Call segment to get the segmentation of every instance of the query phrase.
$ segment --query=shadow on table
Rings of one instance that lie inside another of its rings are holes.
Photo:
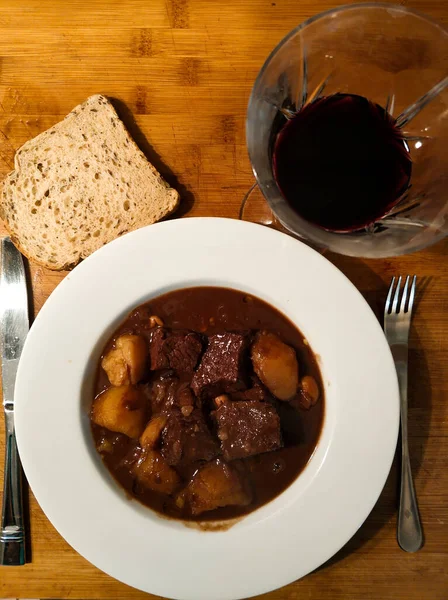
[[[192,208],[194,204],[194,195],[184,185],[179,183],[176,176],[167,165],[163,163],[162,159],[150,144],[145,136],[136,122],[132,112],[125,103],[118,99],[114,98],[110,98],[113,105],[122,121],[140,149],[168,183],[172,187],[179,192],[181,199],[181,204],[173,216],[177,218],[186,215]]]
[[[22,479],[22,487],[23,509],[25,532],[25,545],[26,563],[32,563],[32,524],[31,520],[30,497],[31,492],[29,486],[28,482],[25,476],[23,474]]]
[[[409,415],[409,448],[414,478],[418,476],[423,460],[431,422],[431,387],[425,351],[415,330],[411,330],[409,357],[409,376],[408,393]],[[369,266],[367,261],[359,259],[327,253],[325,256],[346,275],[363,295],[382,325],[384,306],[391,278],[400,271],[399,259],[371,262],[378,266],[383,278]],[[376,504],[364,523],[342,549],[323,565],[318,570],[338,562],[359,549],[367,542],[373,539],[378,533],[397,513],[399,498],[399,486],[400,452],[397,452],[389,475],[384,488]],[[414,310],[418,310],[419,300],[430,283],[430,278],[422,278],[419,282]],[[399,439],[398,449],[402,441]]]
[[[32,536],[32,530],[30,506],[30,495],[31,493],[28,482],[24,474],[22,472],[22,492],[23,510],[25,533],[25,541],[26,563],[32,563],[32,546],[31,542]],[[27,287],[28,309],[29,321],[30,328],[34,320],[34,315],[35,305],[33,292],[32,279],[28,260],[24,258],[24,264]]]

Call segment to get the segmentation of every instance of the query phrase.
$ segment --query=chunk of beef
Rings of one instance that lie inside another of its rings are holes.
[[[260,382],[256,376],[252,376],[248,389],[236,392],[230,395],[226,394],[220,395],[213,399],[213,404],[215,408],[219,408],[220,405],[227,401],[248,401],[269,402],[275,405],[276,401],[267,388]]]
[[[259,380],[256,376],[252,376],[251,381],[252,385],[246,390],[238,392],[232,394],[232,399],[235,400],[242,401],[246,400],[264,402],[275,402],[273,397],[268,390]]]
[[[217,431],[218,437],[221,441],[221,447],[225,459],[230,460],[246,457],[275,450],[282,446],[280,419],[275,409],[270,403],[254,401],[229,401],[221,405],[212,415],[217,425]]]
[[[150,366],[151,370],[156,370],[165,369],[169,368],[169,362],[167,357],[164,351],[164,343],[166,336],[165,329],[161,328],[156,328],[152,333],[150,339],[150,345],[149,349],[150,357]]]
[[[192,379],[191,386],[197,396],[203,398],[212,398],[224,393],[231,393],[245,388],[244,373],[245,351],[247,347],[247,335],[239,333],[224,333],[210,336],[209,343],[198,368]]]
[[[177,503],[179,507],[186,507],[193,516],[197,516],[204,512],[229,505],[240,506],[247,506],[252,500],[252,495],[245,485],[237,470],[219,459],[205,465],[197,471],[187,486],[179,495],[177,499]]]
[[[165,427],[162,432],[162,440],[161,451],[169,465],[184,465],[202,460],[208,461],[214,458],[219,452],[219,447],[211,433],[200,410],[195,408],[189,416],[184,416],[179,409],[173,409],[169,414]]]
[[[188,416],[197,405],[198,401],[194,395],[190,387],[188,382],[182,382],[175,376],[173,371],[167,370],[163,370],[156,374],[153,374],[152,380],[147,384],[141,386],[149,402],[151,409],[151,415],[156,415],[162,413],[166,414],[170,412],[173,407],[178,407],[184,416]]]
[[[157,370],[169,368],[173,369],[179,373],[191,373],[195,369],[202,351],[202,341],[198,334],[191,332],[184,332],[178,331],[168,332],[162,328],[157,328],[153,333],[151,337],[150,348],[150,358],[151,370]]]
[[[143,390],[149,401],[152,415],[169,412],[176,402],[176,397],[179,386],[179,380],[174,376],[172,372],[166,371],[168,372],[162,372],[146,385],[141,387]]]
[[[202,352],[202,342],[200,338],[197,334],[192,332],[182,333],[173,332],[165,341],[164,347],[169,359],[170,367],[180,373],[192,373],[196,367],[200,356]]]

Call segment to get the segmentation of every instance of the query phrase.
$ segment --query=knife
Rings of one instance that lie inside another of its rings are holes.
[[[3,502],[0,535],[0,565],[24,565],[26,560],[25,543],[25,529],[22,498],[22,470],[16,443],[14,420],[14,390],[17,370],[20,357],[29,328],[27,287],[24,266],[22,257],[9,238],[3,238],[0,245],[1,255],[0,280],[0,348],[2,375],[3,401],[6,435]]]

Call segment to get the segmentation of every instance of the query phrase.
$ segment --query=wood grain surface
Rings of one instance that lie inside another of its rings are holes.
[[[53,124],[89,95],[100,92],[116,99],[117,108],[143,150],[184,198],[180,214],[237,217],[241,198],[254,181],[246,152],[244,128],[246,107],[252,84],[269,51],[289,30],[309,16],[342,3],[337,0],[70,0],[0,0],[0,178],[12,169],[14,152],[25,141]],[[402,552],[396,542],[397,496],[397,465],[393,469],[376,507],[352,540],[330,561],[304,579],[262,597],[266,600],[333,599],[393,600],[446,600],[448,593],[448,299],[447,241],[413,255],[387,260],[364,260],[327,255],[352,281],[380,315],[391,275],[416,273],[423,282],[411,335],[410,362],[410,451],[425,534],[425,548],[413,555]],[[149,596],[122,584],[96,569],[68,546],[51,525],[30,493],[32,562],[21,568],[0,567],[0,598],[140,598]],[[65,275],[29,265],[35,314]],[[447,0],[417,0],[400,3],[417,9],[448,24]],[[3,469],[3,431],[0,431],[0,469]]]

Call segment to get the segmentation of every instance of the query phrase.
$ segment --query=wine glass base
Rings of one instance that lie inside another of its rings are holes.
[[[245,195],[242,201],[239,213],[239,220],[242,220],[257,223],[261,225],[266,226],[291,236],[321,253],[325,252],[325,248],[320,247],[306,239],[292,232],[283,226],[274,214],[270,208],[257,183],[255,182]]]

